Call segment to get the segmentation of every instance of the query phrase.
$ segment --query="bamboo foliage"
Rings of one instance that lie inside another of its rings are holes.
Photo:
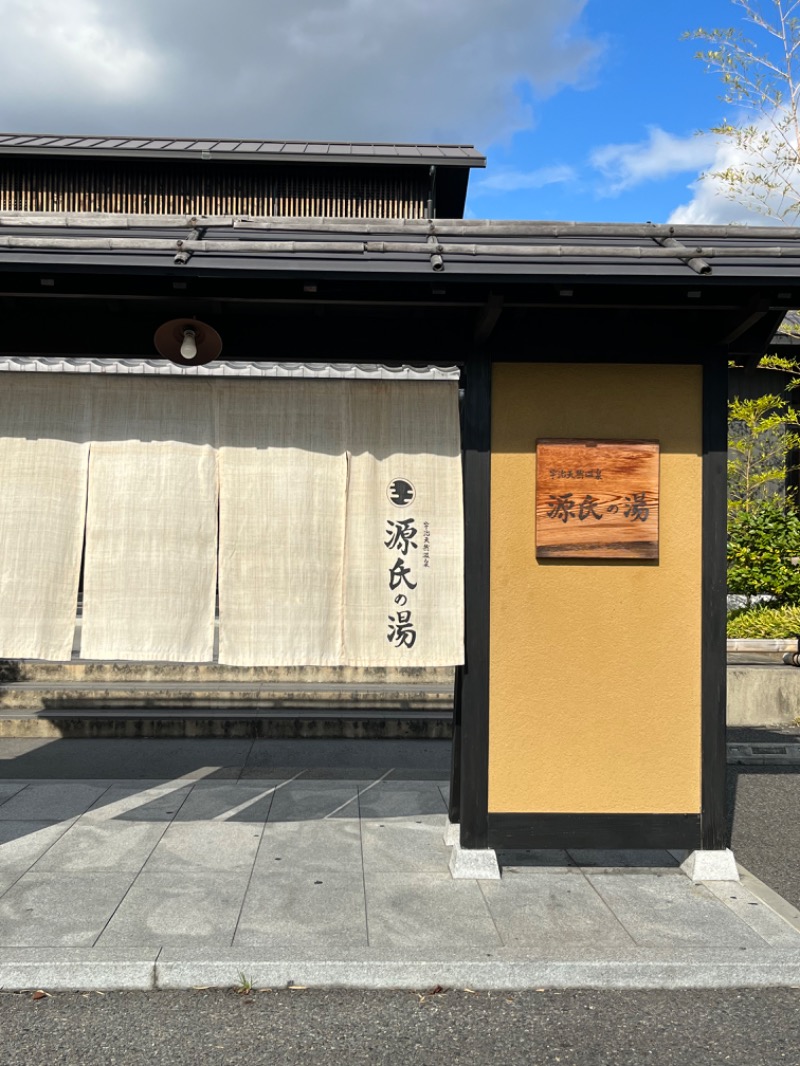
[[[726,197],[760,213],[793,225],[800,216],[800,0],[731,0],[747,30],[732,27],[695,30],[683,36],[704,45],[695,55],[721,81],[721,100],[733,109],[733,114],[709,129],[725,150],[717,155],[717,167],[702,176],[712,179]]]

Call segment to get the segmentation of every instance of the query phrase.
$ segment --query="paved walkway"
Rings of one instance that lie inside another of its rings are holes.
[[[790,909],[754,880],[694,886],[679,868],[677,853],[501,852],[501,882],[452,881],[443,837],[449,744],[435,741],[46,741],[0,740],[0,988],[134,988],[289,984],[424,988],[436,985],[481,988],[560,986],[673,987],[800,984],[800,915],[792,926]]]

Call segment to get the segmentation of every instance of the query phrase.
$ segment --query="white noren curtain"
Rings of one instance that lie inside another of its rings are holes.
[[[0,492],[0,657],[68,660],[72,652],[84,527],[90,411],[84,381],[66,379],[55,389],[49,375],[7,374],[0,375],[0,468],[3,477]]]
[[[217,489],[212,387],[210,381],[94,379],[94,390],[87,518],[82,658],[208,662],[213,657],[217,520]]]

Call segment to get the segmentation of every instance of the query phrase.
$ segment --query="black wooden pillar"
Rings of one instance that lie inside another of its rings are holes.
[[[454,685],[453,727],[451,754],[450,785],[449,794],[448,817],[451,823],[460,823],[461,799],[461,700],[463,684],[463,666],[457,666],[455,670]]]
[[[489,645],[490,558],[491,363],[487,355],[473,353],[464,365],[463,448],[465,563],[465,665],[456,675],[461,688],[456,694],[456,714],[451,789],[450,818],[460,822],[460,839],[462,847],[475,849],[488,847]]]
[[[703,367],[702,560],[702,759],[701,846],[705,849],[721,849],[727,847],[726,802],[726,595],[727,407],[727,356],[723,353],[715,353],[707,358]]]

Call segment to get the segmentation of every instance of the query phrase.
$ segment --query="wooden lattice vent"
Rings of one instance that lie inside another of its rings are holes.
[[[122,159],[112,161],[4,159],[0,165],[0,211],[53,212],[100,212],[131,214],[263,215],[305,217],[424,218],[428,191],[425,179],[410,168],[277,166],[240,164],[141,162]]]

